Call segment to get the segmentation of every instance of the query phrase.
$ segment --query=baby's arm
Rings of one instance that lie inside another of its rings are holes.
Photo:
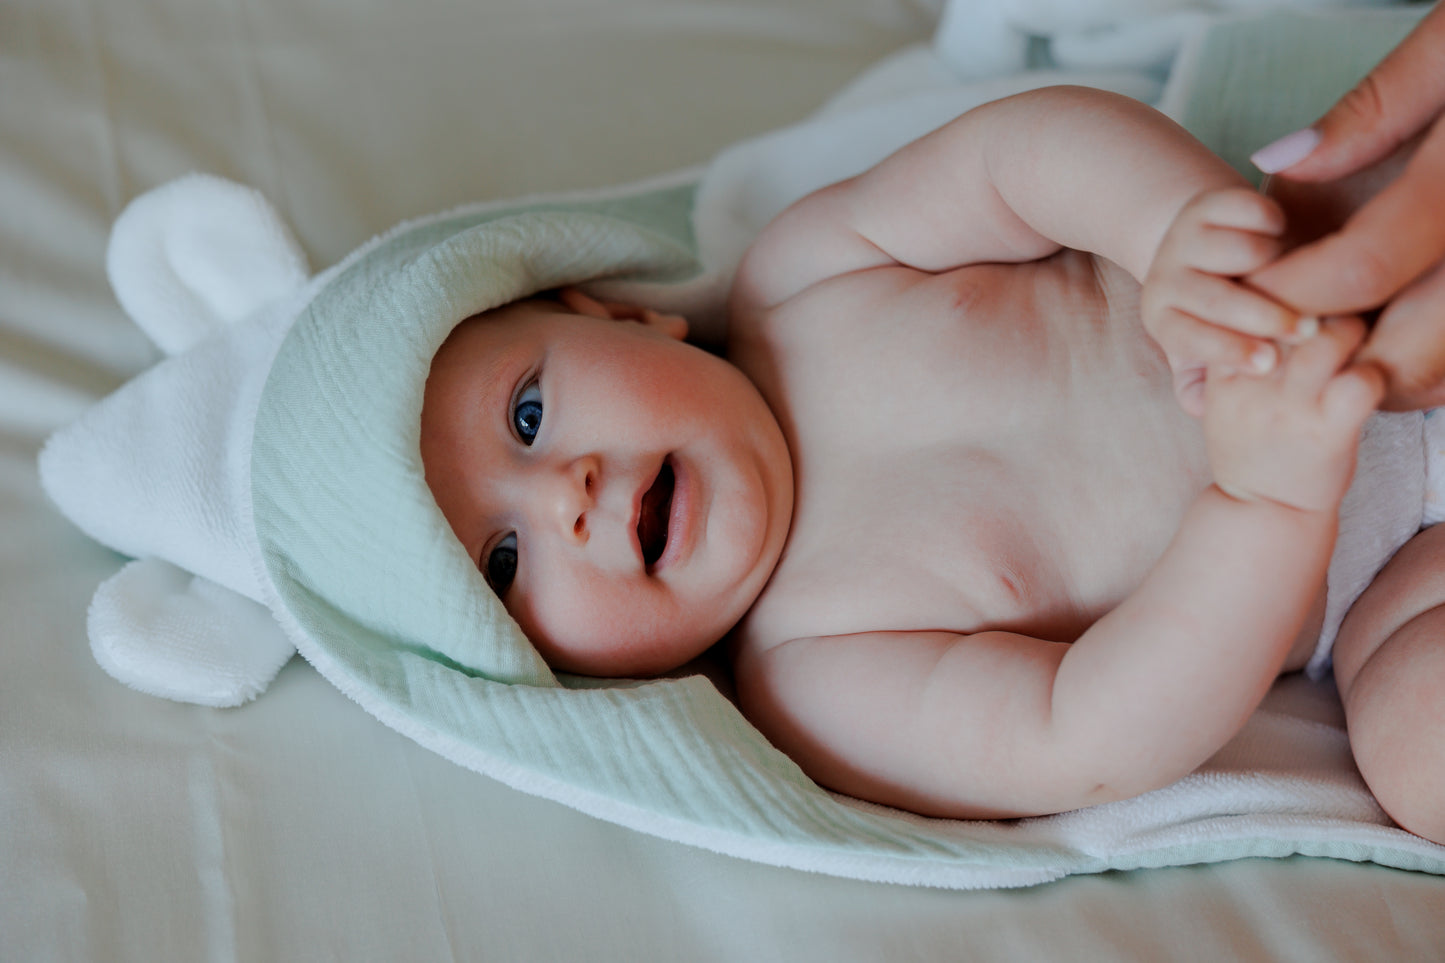
[[[988,817],[1050,813],[1134,795],[1167,784],[1202,764],[1240,729],[1274,680],[1324,580],[1335,537],[1337,509],[1350,480],[1360,428],[1383,392],[1380,372],[1347,361],[1365,332],[1360,322],[1331,321],[1318,335],[1287,351],[1279,367],[1267,377],[1219,374],[1209,384],[1205,424],[1218,483],[1196,499],[1170,546],[1140,587],[1069,646],[1000,631],[963,635],[944,632],[867,633],[823,639],[800,639],[739,658],[739,695],[751,718],[817,780],[843,792],[935,816]]]
[[[867,268],[897,264],[934,272],[985,261],[1019,262],[1045,257],[1064,247],[1093,252],[1117,262],[1142,282],[1163,236],[1182,206],[1204,190],[1245,185],[1242,177],[1171,120],[1136,100],[1088,88],[1050,87],[984,104],[907,146],[863,174],[810,195],[789,208],[760,233],[739,270],[735,295],[742,307],[775,304],[824,279]]]

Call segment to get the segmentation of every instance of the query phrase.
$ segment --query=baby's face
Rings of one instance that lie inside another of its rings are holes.
[[[464,322],[454,330],[433,361],[425,392],[420,444],[428,485],[456,535],[514,618],[554,669],[603,676],[651,675],[681,665],[721,638],[760,593],[779,557],[790,523],[793,492],[790,458],[779,426],[756,389],[736,368],[650,323],[579,315],[560,305],[530,300]]]

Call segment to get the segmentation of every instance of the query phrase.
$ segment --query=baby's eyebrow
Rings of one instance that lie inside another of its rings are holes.
[[[513,440],[508,420],[512,401],[518,388],[518,381],[526,370],[513,345],[505,345],[498,349],[474,356],[458,375],[468,387],[462,403],[466,410],[461,422],[462,431],[467,434],[484,432],[483,437],[497,437],[495,433],[501,433],[497,440],[503,443]]]
[[[512,356],[518,353],[519,345],[507,344],[483,354],[477,359],[474,367],[479,370],[468,371],[468,376],[485,384],[483,401],[495,402],[494,396],[500,393],[502,404],[508,403],[514,391],[514,386],[509,379],[509,371],[513,367]]]

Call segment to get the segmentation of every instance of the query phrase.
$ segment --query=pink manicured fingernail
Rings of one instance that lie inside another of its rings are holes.
[[[1273,174],[1288,168],[1308,156],[1320,142],[1321,134],[1313,128],[1305,128],[1288,134],[1263,147],[1250,156],[1250,160],[1257,168],[1266,173]]]

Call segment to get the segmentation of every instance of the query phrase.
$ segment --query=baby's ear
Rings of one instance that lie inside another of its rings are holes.
[[[574,288],[564,287],[558,291],[559,298],[564,305],[579,314],[604,320],[628,320],[635,321],[677,340],[684,340],[688,332],[688,324],[685,318],[672,314],[663,314],[652,309],[618,302],[602,302]]]

